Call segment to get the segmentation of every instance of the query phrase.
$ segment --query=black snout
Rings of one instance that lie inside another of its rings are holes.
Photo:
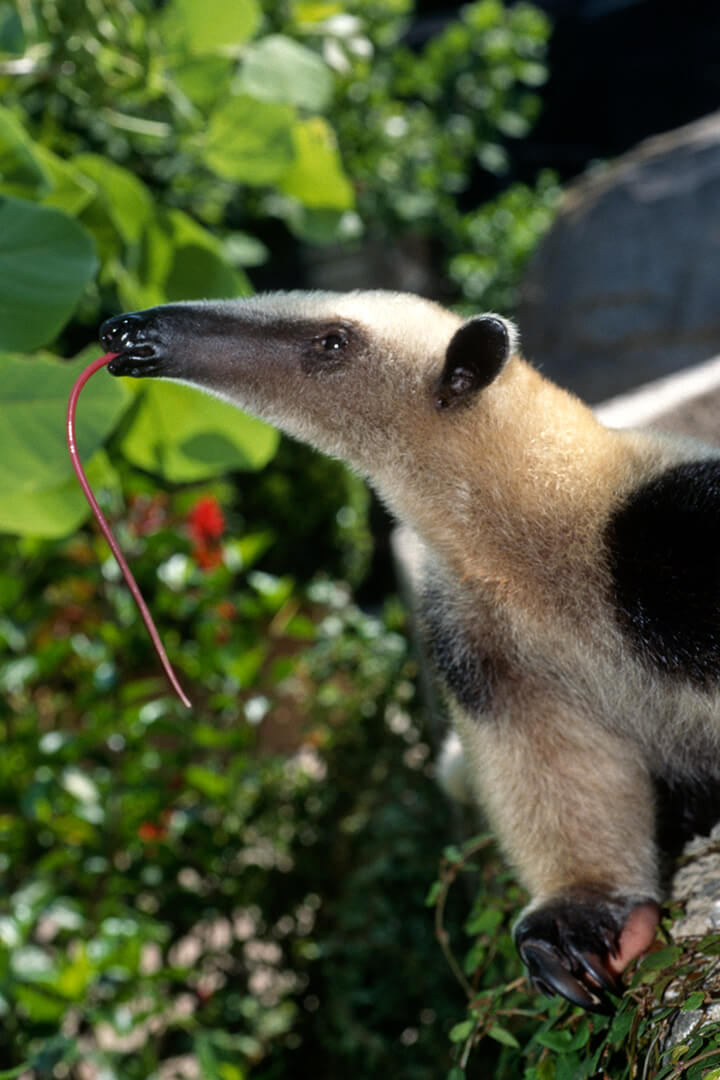
[[[114,375],[142,377],[160,374],[163,366],[164,349],[153,327],[152,311],[122,315],[106,320],[100,328],[100,339],[105,350],[119,354],[108,364],[108,370]]]

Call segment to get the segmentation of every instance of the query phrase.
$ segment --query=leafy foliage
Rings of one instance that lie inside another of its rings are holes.
[[[519,966],[509,930],[509,916],[519,905],[519,896],[506,874],[495,872],[492,860],[477,860],[491,842],[485,835],[445,851],[439,878],[431,888],[426,901],[436,911],[436,932],[450,966],[467,999],[467,1016],[453,1025],[448,1036],[455,1048],[456,1063],[447,1074],[447,1080],[476,1076],[474,1070],[489,1042],[502,1047],[492,1075],[498,1080],[596,1080],[631,1080],[640,1074],[654,1080],[713,1077],[720,1065],[720,1024],[698,1011],[689,1026],[693,1011],[705,1009],[715,1001],[720,934],[711,934],[701,940],[687,939],[682,945],[669,943],[672,922],[682,911],[669,912],[661,928],[666,941],[637,964],[615,1014],[609,1017],[588,1014],[560,999],[529,1001],[525,979],[517,974]],[[452,887],[467,873],[480,876],[480,890],[462,930],[472,943],[460,959],[444,921]],[[677,1030],[692,1032],[687,1038],[668,1038]]]
[[[335,4],[192,3],[173,0],[158,8],[147,0],[123,0],[111,10],[95,0],[31,0],[16,10],[0,5],[0,272],[5,283],[0,308],[0,348],[8,354],[50,346],[60,357],[87,343],[104,315],[180,299],[244,295],[252,288],[243,268],[264,262],[268,251],[257,235],[272,218],[286,230],[284,243],[357,241],[364,235],[403,241],[418,231],[451,262],[449,276],[472,303],[509,300],[520,267],[549,221],[557,191],[548,179],[537,191],[512,187],[496,209],[461,213],[457,197],[470,189],[475,169],[508,170],[508,142],[526,132],[538,108],[533,90],[544,78],[543,54],[548,28],[545,18],[525,3],[506,8],[497,0],[479,0],[417,54],[401,42],[411,6],[404,0],[339,9]],[[131,428],[116,444],[135,463],[175,483],[217,475],[229,468],[256,469],[273,454],[277,441],[255,424],[238,428],[230,441],[218,436],[212,457],[207,431],[226,430],[220,405],[183,396],[178,432],[169,427],[151,443],[147,437],[162,421],[155,388],[142,388],[134,399]],[[36,448],[37,469],[25,458],[17,484],[26,492],[22,513],[0,505],[0,528],[54,537],[77,525],[79,509],[63,514],[63,496],[42,480],[53,467],[56,447],[40,434]],[[204,417],[200,437],[184,438],[191,411]],[[32,395],[32,372],[28,367],[26,393]]]
[[[429,750],[413,717],[412,668],[397,611],[389,607],[383,618],[364,616],[352,605],[347,588],[326,582],[305,589],[256,568],[269,536],[236,529],[231,540],[212,501],[138,493],[126,509],[127,537],[138,575],[194,699],[194,722],[166,695],[142,631],[110,562],[97,574],[103,543],[85,534],[54,544],[3,545],[2,608],[0,678],[6,705],[0,773],[3,898],[0,910],[0,1069],[27,1062],[34,1076],[79,1075],[80,1064],[123,1078],[154,1076],[176,1059],[199,1062],[208,1077],[280,1074],[342,1057],[368,1068],[395,1065],[417,1079],[434,1077],[439,1025],[448,1027],[453,991],[442,964],[428,961],[435,948],[421,900],[445,829],[440,797],[425,771]],[[219,558],[208,569],[197,549],[201,539],[218,545]],[[40,597],[36,581],[53,581]]]

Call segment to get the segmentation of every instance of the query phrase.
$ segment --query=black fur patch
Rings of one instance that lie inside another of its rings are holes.
[[[429,587],[423,597],[422,615],[425,639],[429,649],[431,659],[438,673],[464,709],[471,713],[477,713],[488,710],[491,704],[496,676],[495,667],[490,658],[470,640],[460,624],[444,606],[443,601],[437,591]]]
[[[606,533],[618,617],[640,655],[661,671],[705,687],[716,684],[720,671],[720,459],[686,463],[673,468],[633,493],[610,521]]]
[[[673,858],[680,854],[685,843],[694,836],[708,835],[720,818],[720,781],[712,778],[692,783],[676,779],[655,778],[657,813],[656,835],[659,849],[666,855]]]

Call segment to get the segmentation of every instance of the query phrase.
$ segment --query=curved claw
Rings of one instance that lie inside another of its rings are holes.
[[[591,988],[574,976],[563,963],[555,949],[539,941],[524,941],[520,948],[520,954],[527,968],[531,981],[541,992],[551,994],[558,993],[580,1007],[599,1013],[610,1014],[613,1010],[605,995],[602,981],[598,989]],[[583,961],[583,966],[594,979],[595,974]]]
[[[572,942],[568,942],[567,947],[572,957],[590,976],[604,990],[617,995],[621,993],[616,979],[606,968],[597,954],[583,952],[575,947]]]

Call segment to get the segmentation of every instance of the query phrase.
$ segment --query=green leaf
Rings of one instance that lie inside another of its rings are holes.
[[[250,295],[252,289],[246,275],[240,270],[234,268],[226,254],[224,244],[181,210],[159,213],[149,225],[144,237],[142,266],[136,278],[129,279],[119,284],[119,292],[122,304],[128,309],[137,309],[171,301]]]
[[[58,1022],[63,1016],[67,1007],[66,1002],[60,998],[44,991],[43,989],[27,985],[17,985],[14,990],[15,999],[18,1005],[30,1020],[39,1023],[45,1023],[49,1024]]]
[[[69,364],[45,355],[30,359],[0,354],[0,408],[4,417],[0,432],[0,491],[3,495],[26,494],[58,485],[73,474],[65,436],[67,402],[74,382],[98,349],[90,349]],[[131,399],[127,388],[100,371],[84,388],[77,408],[76,425],[77,444],[82,459],[86,460],[101,446],[115,426]]]
[[[669,945],[651,954],[644,958],[638,968],[639,973],[643,975],[647,973],[663,970],[670,967],[679,959],[682,954],[682,947],[678,945]]]
[[[213,772],[200,766],[189,766],[185,774],[186,782],[210,799],[222,799],[229,790],[230,782],[228,777]]]
[[[442,881],[435,881],[431,886],[425,898],[425,905],[429,907],[434,907],[444,887]]]
[[[53,539],[65,537],[74,533],[90,514],[90,508],[74,476],[61,484],[29,493],[12,493],[0,492],[0,531],[33,537]],[[119,481],[104,452],[100,451],[87,463],[86,472],[89,481],[96,495],[101,488],[119,489]]]
[[[698,943],[697,949],[705,955],[720,955],[720,935],[716,933],[705,936],[699,943]]]
[[[299,123],[293,127],[293,137],[295,149],[295,160],[278,182],[278,186],[283,192],[296,198],[309,208],[324,208],[336,210],[346,210],[354,207],[354,191],[352,185],[343,170],[333,131],[322,117],[315,117]]]
[[[229,90],[231,78],[235,65],[229,57],[206,55],[184,57],[182,61],[173,71],[173,76],[179,88],[194,105],[201,109],[214,109],[220,96],[225,96],[224,91]]]
[[[464,929],[467,934],[471,936],[486,933],[493,934],[502,923],[504,918],[504,913],[499,909],[488,906],[476,914],[474,913],[465,925]]]
[[[464,1042],[474,1031],[476,1025],[474,1019],[468,1019],[457,1024],[452,1027],[449,1034],[450,1041],[454,1043]]]
[[[22,1065],[10,1070],[0,1072],[0,1080],[15,1080],[23,1074],[30,1071],[30,1063],[28,1061]]]
[[[277,102],[286,102],[315,111],[322,111],[330,104],[333,88],[333,78],[330,68],[315,52],[282,35],[268,35],[246,50],[239,83],[245,91],[262,101]]]
[[[43,197],[42,204],[64,211],[73,217],[78,216],[93,199],[97,192],[96,184],[88,177],[68,163],[55,155],[45,147],[37,145],[36,153],[51,180],[50,190]]]
[[[10,110],[0,107],[0,184],[3,190],[9,194],[38,197],[51,188],[51,181],[38,157],[36,145]]]
[[[106,211],[116,230],[127,244],[138,243],[147,225],[153,216],[154,204],[148,189],[128,170],[99,155],[89,153],[77,155],[72,159],[73,166],[96,185],[97,197]]]
[[[238,96],[231,99],[212,113],[207,134],[204,138],[204,155],[207,165],[222,178],[251,185],[261,185],[273,183],[287,171],[295,157],[296,151],[293,139],[294,110],[288,105],[260,102],[250,97]]]
[[[123,452],[132,463],[149,471],[159,473],[172,482],[183,483],[216,476],[232,470],[255,470],[261,468],[272,458],[279,440],[278,432],[263,423],[242,413],[234,407],[188,387],[168,382],[157,382],[146,386],[131,424],[121,443]]]
[[[519,1049],[520,1045],[515,1036],[505,1028],[496,1023],[488,1031],[488,1035],[499,1043],[512,1048]]]
[[[537,1032],[535,1036],[535,1041],[541,1045],[559,1053],[566,1052],[577,1048],[576,1040],[571,1031],[565,1029],[561,1030],[551,1030],[543,1032]],[[583,1041],[587,1041],[587,1036],[586,1034]]]
[[[555,1063],[552,1058],[548,1057],[540,1062],[537,1068],[537,1072],[538,1080],[555,1080]]]
[[[61,211],[13,198],[0,198],[0,349],[30,351],[52,341],[71,316],[84,289],[96,272],[97,262],[92,239],[78,223]]]
[[[705,1001],[705,993],[702,991],[696,991],[688,995],[686,1000],[682,1004],[682,1008],[684,1011],[695,1010],[701,1008]]]
[[[199,54],[228,51],[248,40],[254,35],[261,21],[262,13],[259,4],[254,0],[206,0],[201,3],[194,0],[172,0],[160,17],[161,33],[174,44],[181,44],[188,52]]]

